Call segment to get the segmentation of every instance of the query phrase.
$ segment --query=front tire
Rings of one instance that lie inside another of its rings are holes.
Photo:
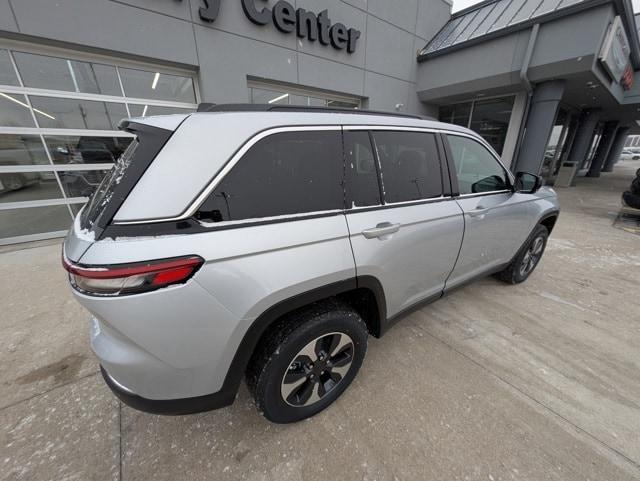
[[[538,225],[513,260],[506,269],[496,274],[497,278],[507,283],[513,284],[517,284],[525,281],[536,268],[545,250],[549,234],[548,229],[542,225]]]
[[[12,191],[16,191],[22,189],[25,185],[23,178],[18,174],[14,174],[4,177],[3,182],[7,190]]]
[[[348,306],[335,302],[316,304],[286,317],[258,349],[252,360],[247,373],[247,383],[255,399],[256,405],[266,418],[276,423],[290,423],[310,417],[325,409],[343,393],[355,377],[362,363],[366,353],[368,335],[366,325],[358,314]]]

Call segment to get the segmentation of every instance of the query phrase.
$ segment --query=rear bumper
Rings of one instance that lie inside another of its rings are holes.
[[[118,297],[106,297],[88,296],[73,289],[73,294],[93,316],[91,323],[91,348],[98,358],[100,363],[113,379],[139,396],[154,400],[177,399],[201,397],[222,390],[229,374],[229,365],[237,348],[231,335],[238,322],[227,314],[226,318],[213,297],[197,283],[190,279],[186,284],[142,294]]]
[[[189,398],[160,400],[144,398],[132,392],[112,378],[104,368],[100,366],[102,375],[106,383],[112,391],[122,402],[131,407],[140,411],[154,414],[167,415],[183,415],[218,409],[232,404],[236,396],[236,390],[222,390],[218,392],[207,395]]]

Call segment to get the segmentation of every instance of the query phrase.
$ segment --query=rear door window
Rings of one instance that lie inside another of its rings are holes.
[[[197,217],[208,222],[235,221],[249,219],[261,219],[279,216],[310,213],[344,209],[343,181],[344,171],[341,134],[339,130],[332,131],[298,131],[273,134],[259,141],[249,149],[217,186],[201,207]]]
[[[441,166],[436,142],[435,134],[419,132],[385,131],[372,131],[376,150],[379,158],[384,198],[386,203],[393,203],[433,198],[442,196],[443,190]]]
[[[472,194],[506,190],[509,186],[507,175],[504,169],[488,149],[473,139],[455,135],[447,135],[448,141],[455,166],[460,194]]]

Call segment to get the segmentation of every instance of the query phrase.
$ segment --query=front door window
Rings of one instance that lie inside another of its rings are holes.
[[[455,165],[460,195],[500,191],[505,190],[509,188],[506,172],[490,152],[478,142],[469,138],[453,135],[447,136]]]

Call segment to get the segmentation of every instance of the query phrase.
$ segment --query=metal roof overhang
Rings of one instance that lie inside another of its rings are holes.
[[[616,11],[621,18],[626,29],[631,47],[630,59],[634,69],[640,69],[640,45],[631,0],[585,0],[578,3],[539,16],[535,16],[523,21],[456,43],[446,47],[437,49],[429,53],[419,53],[417,58],[418,62],[423,62],[431,58],[437,57],[500,37],[508,35],[512,33],[530,28],[535,24],[540,24],[571,15],[595,7],[608,4],[614,4]],[[469,14],[500,0],[488,0],[460,11],[453,15],[447,24],[443,27],[442,31],[452,22],[459,18]],[[439,33],[434,38],[438,37]]]

